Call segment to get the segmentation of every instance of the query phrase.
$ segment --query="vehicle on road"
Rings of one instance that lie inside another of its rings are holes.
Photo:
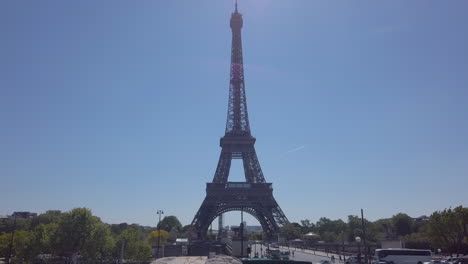
[[[347,258],[346,257],[345,264],[355,264],[359,263],[358,258],[357,256],[351,256]]]
[[[320,259],[319,264],[331,264],[331,262],[327,260],[321,260]]]
[[[428,262],[432,261],[432,252],[429,250],[412,249],[394,248],[390,248],[386,249],[376,249],[375,252],[374,264],[386,263],[391,264],[423,264],[424,262]]]
[[[266,255],[268,258],[275,259],[279,259],[281,258],[280,253],[281,253],[279,249],[267,249],[266,251]]]
[[[289,260],[290,256],[290,252],[288,251],[284,251],[280,252],[280,259],[283,260]]]

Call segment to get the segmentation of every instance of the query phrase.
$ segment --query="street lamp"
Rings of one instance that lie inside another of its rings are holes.
[[[355,240],[358,244],[358,263],[361,263],[361,250],[360,245],[361,239],[358,235],[356,238],[355,236]]]
[[[157,253],[156,258],[159,258],[160,244],[161,235],[160,231],[161,231],[160,225],[161,221],[161,217],[164,213],[163,210],[157,210],[157,215],[159,215],[158,230],[158,236]]]
[[[244,239],[244,231],[243,214],[243,208],[241,208],[241,219],[240,228],[241,244],[241,256],[244,257],[244,243],[243,245]]]

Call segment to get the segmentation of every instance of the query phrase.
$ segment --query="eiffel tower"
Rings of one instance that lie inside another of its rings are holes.
[[[281,226],[289,222],[274,198],[272,184],[266,182],[258,160],[254,145],[256,140],[251,134],[248,116],[245,90],[241,35],[241,29],[243,25],[242,15],[238,11],[236,2],[234,11],[231,16],[230,25],[232,32],[232,39],[229,95],[227,119],[224,137],[220,138],[221,153],[212,183],[207,183],[206,191],[207,195],[192,222],[198,233],[199,239],[204,239],[209,226],[215,218],[229,211],[240,211],[247,212],[258,220],[269,239],[274,238]],[[228,178],[232,159],[242,159],[246,182],[229,182]]]

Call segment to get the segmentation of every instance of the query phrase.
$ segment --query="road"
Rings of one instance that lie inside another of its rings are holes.
[[[320,262],[320,260],[326,260],[330,261],[332,255],[327,256],[327,254],[323,252],[320,252],[309,250],[298,249],[294,248],[280,247],[281,252],[282,251],[290,251],[290,258],[291,260],[302,261],[306,261],[311,262],[315,264]],[[252,255],[253,257],[255,251],[257,252],[258,256],[265,256],[266,246],[259,244],[253,244],[252,246],[251,244],[252,250]],[[340,263],[338,255],[335,255],[335,263],[338,264]]]

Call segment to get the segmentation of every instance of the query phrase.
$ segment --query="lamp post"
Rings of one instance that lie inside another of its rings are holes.
[[[342,254],[343,262],[345,262],[345,236],[344,231],[341,232],[342,240]]]
[[[161,221],[161,217],[164,213],[163,210],[157,210],[157,215],[159,215],[158,230],[158,236],[157,253],[156,258],[159,258],[160,245],[161,233],[160,234],[161,229],[160,225]]]
[[[243,242],[244,238],[243,235],[244,237],[244,232],[243,228],[244,230],[243,215],[243,208],[241,208],[241,221],[240,228],[241,244],[241,256],[244,257],[244,246]]]
[[[358,263],[361,264],[361,250],[360,245],[361,239],[358,235],[356,238],[355,236],[355,240],[358,244]]]
[[[14,236],[16,228],[17,221],[16,214],[13,214],[14,216],[13,230],[12,230],[10,242],[9,247],[7,258],[7,264],[10,264],[11,262],[11,258],[13,246],[14,240]]]
[[[368,262],[368,248],[366,242],[366,233],[363,214],[363,209],[361,209],[361,221],[363,233],[362,235],[363,235],[364,250],[365,260],[364,258],[364,263],[367,264]]]
[[[260,257],[263,258],[263,246],[264,242],[263,235],[262,233],[262,237],[260,249]]]

